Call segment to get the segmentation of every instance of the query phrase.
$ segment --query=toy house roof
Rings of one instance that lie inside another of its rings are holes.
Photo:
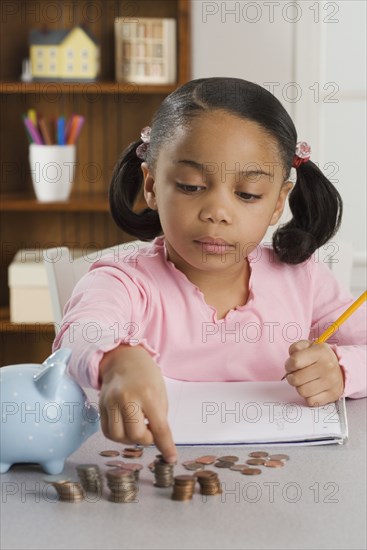
[[[88,29],[81,26],[78,26],[71,29],[46,30],[40,29],[32,29],[30,32],[30,37],[29,41],[30,45],[57,45],[61,44],[69,33],[76,28],[80,28],[96,45],[97,43],[95,36]]]

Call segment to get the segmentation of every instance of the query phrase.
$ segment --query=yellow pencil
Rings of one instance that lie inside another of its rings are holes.
[[[322,343],[329,339],[332,334],[360,307],[367,299],[367,291],[365,291],[336,321],[318,338],[316,339],[314,343]],[[281,380],[284,380],[289,373],[286,373]]]
[[[37,129],[37,115],[35,109],[29,109],[28,112],[28,117]]]

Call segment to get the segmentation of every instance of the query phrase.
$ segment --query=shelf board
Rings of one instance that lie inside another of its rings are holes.
[[[54,333],[55,331],[53,323],[12,323],[10,320],[9,307],[0,307],[0,333],[35,333],[40,332],[45,333]]]
[[[16,94],[39,93],[46,92],[48,95],[53,93],[62,94],[68,94],[70,93],[94,95],[103,94],[120,94],[124,95],[149,94],[168,94],[175,90],[178,84],[156,85],[145,85],[134,83],[123,83],[111,81],[79,82],[61,82],[56,81],[36,82],[28,82],[12,81],[0,81],[0,94]]]
[[[108,200],[105,194],[85,195],[81,195],[73,197],[66,201],[54,202],[40,202],[32,196],[21,194],[9,194],[7,195],[0,195],[0,211],[18,212],[23,211],[35,211],[40,212],[44,211],[63,212],[109,212],[109,205]]]
[[[92,195],[85,195],[71,196],[69,200],[57,202],[40,202],[30,195],[20,194],[8,194],[0,195],[0,212],[22,212],[26,211],[33,212],[90,212],[109,213],[110,211],[108,199],[105,194],[99,193]],[[139,197],[133,211],[139,211],[147,207],[144,197]]]

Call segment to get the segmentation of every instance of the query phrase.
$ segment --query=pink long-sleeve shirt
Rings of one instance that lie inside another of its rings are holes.
[[[229,311],[224,319],[217,320],[216,309],[206,303],[202,292],[168,258],[164,237],[160,236],[133,255],[130,249],[118,253],[111,251],[92,264],[87,274],[80,279],[66,305],[61,329],[54,341],[53,350],[69,346],[73,352],[67,371],[83,386],[91,386],[99,390],[98,369],[103,355],[121,344],[142,345],[151,355],[165,376],[188,381],[265,381],[280,380],[284,373],[284,364],[289,355],[289,346],[298,340],[316,338],[348,308],[355,298],[341,286],[327,266],[315,255],[302,264],[288,265],[280,262],[270,247],[260,245],[248,257],[250,265],[249,296],[247,303]],[[366,306],[361,306],[328,341],[334,351],[345,373],[345,397],[366,397]]]

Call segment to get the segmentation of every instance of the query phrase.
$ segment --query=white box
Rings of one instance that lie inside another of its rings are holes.
[[[54,323],[53,315],[47,277],[43,259],[42,250],[37,251],[23,249],[18,251],[8,269],[8,282],[10,290],[10,321],[16,323]]]

